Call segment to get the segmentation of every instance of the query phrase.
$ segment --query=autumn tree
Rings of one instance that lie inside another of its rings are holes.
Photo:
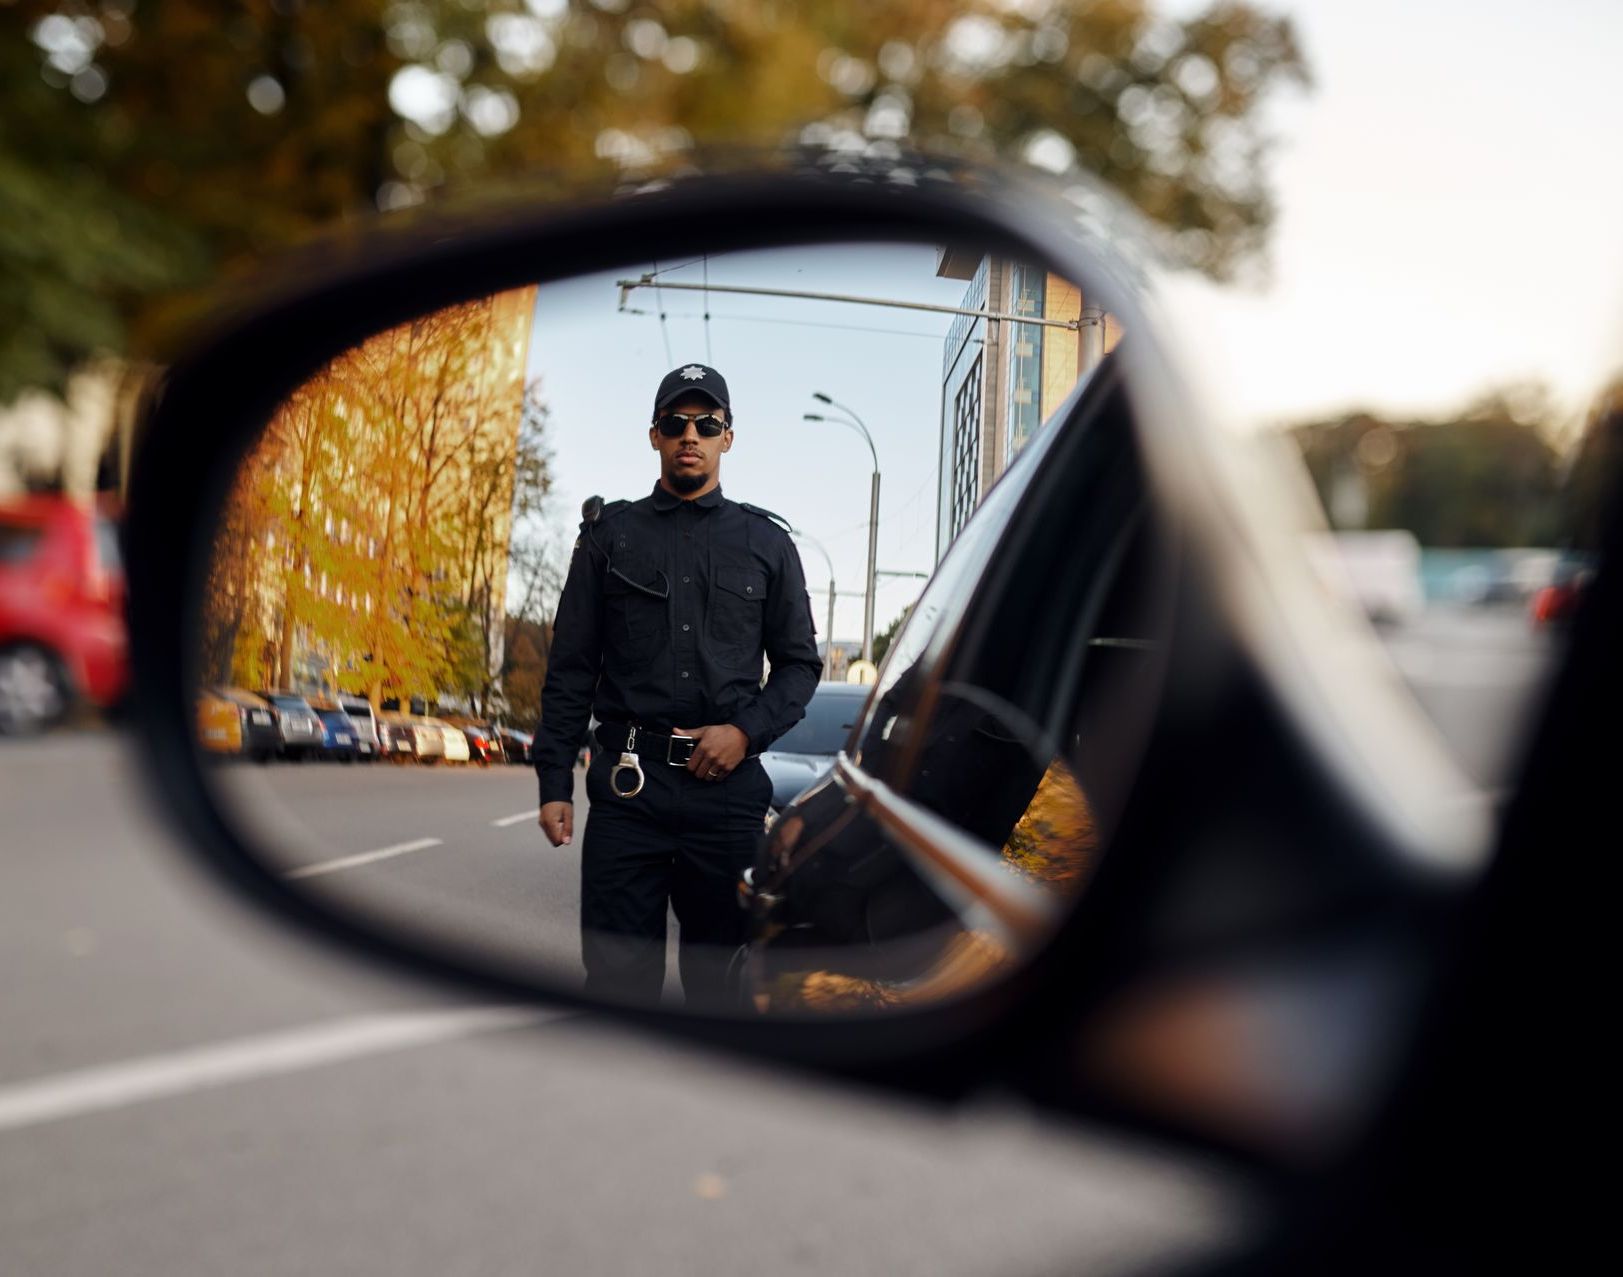
[[[500,669],[513,511],[538,511],[551,484],[540,415],[523,407],[523,361],[534,289],[453,307],[390,330],[339,356],[288,396],[241,472],[217,540],[204,625],[210,670],[253,671],[280,686],[321,686],[365,693],[371,700],[459,695],[481,706],[491,698]]]

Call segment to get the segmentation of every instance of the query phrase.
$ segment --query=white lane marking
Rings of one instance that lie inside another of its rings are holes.
[[[443,839],[425,838],[302,867],[285,873],[287,879],[299,879],[343,870],[433,847],[443,845]]]
[[[0,1132],[243,1081],[278,1075],[375,1054],[458,1039],[482,1033],[540,1023],[566,1013],[498,1006],[436,1011],[365,1015],[49,1076],[0,1087]]]
[[[539,815],[540,809],[536,808],[510,816],[491,821],[492,826],[502,828],[527,821],[535,820]]]

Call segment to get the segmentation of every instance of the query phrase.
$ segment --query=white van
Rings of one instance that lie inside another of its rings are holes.
[[[341,695],[337,699],[339,706],[355,725],[358,757],[367,761],[375,760],[380,754],[376,720],[370,703],[365,698]]]

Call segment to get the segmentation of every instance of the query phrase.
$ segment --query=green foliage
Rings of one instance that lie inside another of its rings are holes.
[[[1488,396],[1450,419],[1431,421],[1388,421],[1363,413],[1296,428],[1293,432],[1322,501],[1335,520],[1344,504],[1342,495],[1349,487],[1358,490],[1364,517],[1350,526],[1410,530],[1423,546],[1438,548],[1497,548],[1556,544],[1562,533],[1562,491],[1559,454],[1552,443],[1543,405],[1515,392]]]
[[[119,352],[130,346],[126,320],[130,311],[169,291],[195,286],[205,277],[206,239],[181,219],[131,193],[98,163],[106,144],[104,122],[90,108],[41,79],[39,51],[6,36],[0,26],[0,186],[0,405],[32,386],[61,389],[73,368],[100,351]]]
[[[913,608],[911,604],[882,631],[875,634],[873,645],[873,659],[876,665],[882,663],[891,645],[911,614]]]
[[[1255,255],[1272,220],[1258,107],[1282,85],[1307,79],[1289,24],[1231,0],[1179,22],[1157,16],[1151,0],[868,0],[668,0],[654,5],[605,0],[526,4],[513,0],[179,0],[6,0],[0,13],[0,371],[0,403],[28,384],[60,386],[66,369],[100,350],[161,359],[211,295],[269,252],[376,209],[523,180],[543,190],[637,166],[679,162],[687,148],[807,142],[882,149],[913,140],[1061,166],[1070,159],[1106,177],[1166,230],[1170,251],[1193,266],[1222,277]]]

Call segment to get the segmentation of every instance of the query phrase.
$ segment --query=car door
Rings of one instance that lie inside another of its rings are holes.
[[[1157,675],[1156,608],[1164,600],[1165,558],[1144,511],[1145,494],[1116,367],[1107,361],[1005,477],[961,535],[891,652],[874,694],[833,776],[785,812],[765,846],[753,877],[756,932],[749,986],[759,1008],[850,1012],[965,993],[1037,945],[1084,884],[1106,838],[1140,736],[1135,713]]]

